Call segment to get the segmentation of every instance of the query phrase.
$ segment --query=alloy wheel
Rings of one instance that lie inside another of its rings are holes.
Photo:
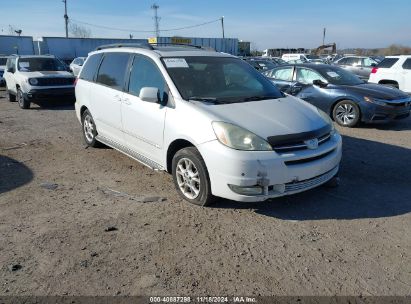
[[[336,117],[338,120],[340,124],[347,125],[351,124],[356,118],[357,114],[355,109],[351,104],[345,103],[340,105],[339,105],[335,113],[336,113]]]
[[[94,124],[90,115],[87,115],[84,119],[83,125],[84,131],[85,136],[88,142],[92,142],[94,138],[94,131],[95,129]]]
[[[180,190],[184,195],[186,197],[190,199],[194,199],[198,197],[200,190],[201,183],[199,173],[194,163],[190,159],[186,158],[183,158],[178,161],[176,171],[176,176],[178,185]]]

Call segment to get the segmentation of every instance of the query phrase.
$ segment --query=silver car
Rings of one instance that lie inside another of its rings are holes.
[[[74,76],[78,76],[78,75],[80,72],[86,58],[87,57],[77,57],[72,61],[70,65],[70,69],[72,72]]]

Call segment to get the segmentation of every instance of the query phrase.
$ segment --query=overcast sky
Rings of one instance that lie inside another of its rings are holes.
[[[383,47],[396,43],[411,46],[411,36],[409,16],[411,9],[411,0],[392,0],[388,1],[374,0],[343,0],[338,1],[308,0],[301,1],[271,0],[250,1],[210,0],[195,1],[171,0],[156,0],[159,6],[160,30],[164,30],[193,25],[217,19],[224,15],[226,36],[252,42],[252,47],[258,49],[288,47],[298,47],[313,48],[321,44],[323,28],[327,28],[326,42],[336,42],[339,48],[362,47],[366,48]],[[150,7],[155,1],[137,0],[68,0],[68,14],[71,20],[90,29],[93,37],[128,38],[130,31],[152,31],[154,27],[153,12]],[[19,0],[3,1],[0,10],[0,34],[8,34],[10,25],[23,31],[23,35],[38,37],[45,36],[64,36],[64,3],[60,0]],[[160,36],[215,37],[222,37],[221,24],[216,22],[199,27],[182,30],[161,32]],[[134,38],[144,38],[153,37],[153,32],[133,32]],[[79,23],[81,22],[115,28],[125,29],[126,31],[110,30]]]

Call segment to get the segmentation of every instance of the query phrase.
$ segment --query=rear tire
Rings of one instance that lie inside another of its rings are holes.
[[[85,110],[81,117],[82,127],[84,139],[87,145],[87,146],[94,147],[99,147],[103,144],[97,141],[96,137],[98,133],[97,134],[96,126],[94,120],[92,116],[88,110]]]
[[[211,192],[211,186],[206,165],[199,151],[194,147],[188,147],[180,150],[174,155],[172,162],[172,170],[173,180],[177,191],[182,198],[191,203],[200,206],[209,206],[214,201],[214,197]]]
[[[350,100],[342,100],[335,105],[332,112],[334,121],[341,126],[346,127],[353,127],[357,125],[359,123],[360,119],[360,110],[357,104],[354,102]]]
[[[17,100],[19,104],[20,108],[25,109],[29,109],[31,104],[31,102],[25,98],[20,88],[18,88],[17,91]]]

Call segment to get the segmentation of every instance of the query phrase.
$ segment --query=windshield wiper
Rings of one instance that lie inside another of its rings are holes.
[[[241,100],[244,101],[256,101],[270,99],[275,99],[279,97],[270,96],[266,96],[262,95],[260,96],[253,96],[247,97]]]
[[[188,98],[188,100],[201,101],[206,102],[221,103],[217,98],[213,97],[202,97],[196,96],[192,96]]]

